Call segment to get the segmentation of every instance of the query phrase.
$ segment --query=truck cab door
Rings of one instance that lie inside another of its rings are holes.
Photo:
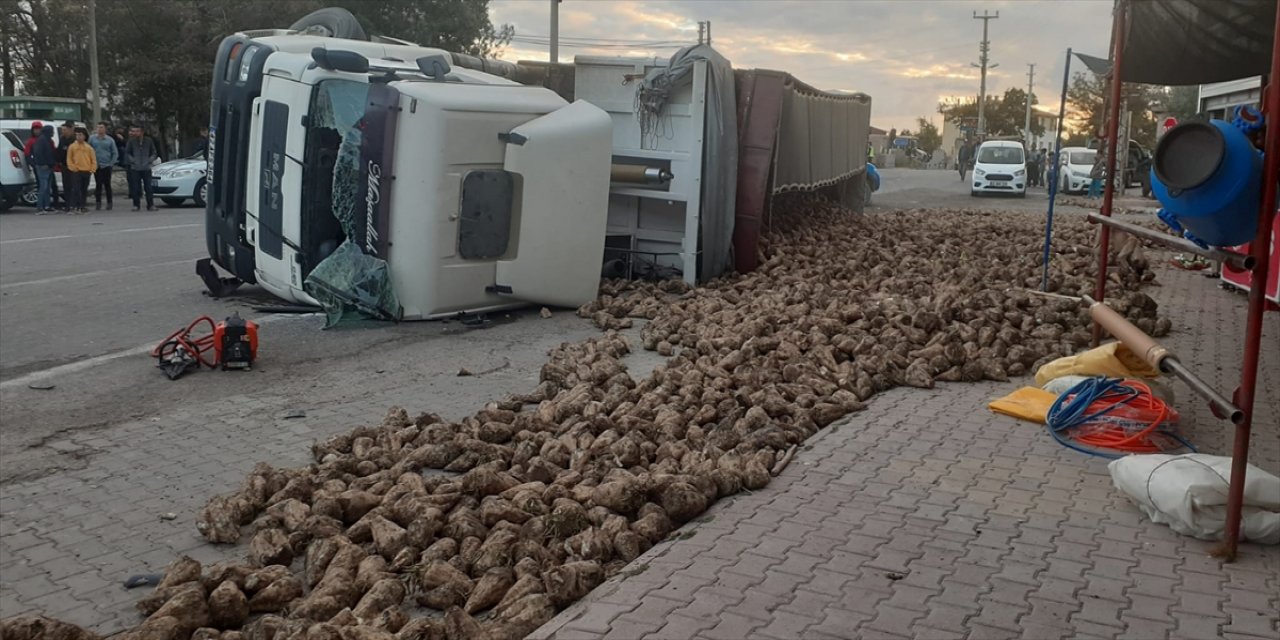
[[[517,176],[518,186],[513,203],[513,232],[516,255],[496,263],[497,291],[533,303],[570,307],[577,307],[597,297],[606,231],[612,152],[612,123],[607,113],[587,102],[578,101],[512,129],[507,135],[504,169]]]
[[[254,101],[254,130],[249,148],[249,169],[246,182],[246,237],[255,248],[255,276],[261,286],[280,298],[310,305],[311,299],[303,293],[298,249],[300,236],[299,218],[301,170],[297,160],[301,155],[303,142],[299,120],[306,108],[305,93],[298,97],[282,91],[275,94],[288,101],[260,98]],[[268,82],[289,82],[269,77]]]

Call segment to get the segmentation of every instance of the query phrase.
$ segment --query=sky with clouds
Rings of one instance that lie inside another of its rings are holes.
[[[560,5],[561,62],[571,61],[573,55],[670,56],[679,42],[697,42],[697,21],[711,21],[713,45],[737,67],[782,69],[822,89],[862,91],[873,96],[873,126],[916,129],[915,117],[923,116],[942,126],[936,107],[940,99],[977,96],[980,71],[970,65],[978,60],[983,21],[973,19],[974,12],[999,12],[999,19],[990,21],[991,61],[1000,65],[988,72],[988,93],[1001,93],[1009,87],[1027,87],[1027,63],[1035,63],[1035,90],[1041,103],[1058,103],[1066,48],[1106,58],[1110,37],[1112,0],[1013,0],[980,2],[964,0],[665,0],[659,1],[563,0]],[[507,46],[501,57],[511,60],[548,60],[548,47],[528,41],[543,41],[549,34],[550,0],[489,0],[492,22],[513,25],[518,40]],[[612,47],[566,46],[571,39],[610,40]],[[1074,60],[1073,71],[1082,67]]]

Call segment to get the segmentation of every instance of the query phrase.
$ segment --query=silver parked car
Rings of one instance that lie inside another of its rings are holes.
[[[204,207],[206,203],[207,183],[206,179],[207,163],[200,152],[190,157],[162,163],[152,168],[152,182],[154,194],[169,206],[180,206],[188,199],[192,199],[197,207]]]

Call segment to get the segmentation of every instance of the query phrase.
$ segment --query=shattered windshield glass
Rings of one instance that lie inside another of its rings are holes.
[[[332,214],[340,221],[347,238],[354,236],[353,219],[355,213],[355,200],[360,178],[359,162],[363,131],[359,128],[368,99],[369,84],[344,80],[326,80],[316,86],[309,118],[310,137],[336,154],[332,172],[331,203]]]
[[[304,240],[313,269],[306,277],[304,289],[321,303],[327,315],[326,328],[338,323],[346,312],[353,310],[378,318],[399,320],[401,308],[394,294],[386,261],[364,253],[353,239],[358,237],[357,223],[359,190],[364,177],[361,162],[362,146],[365,142],[365,122],[370,86],[366,83],[335,79],[320,82],[316,86],[309,115],[306,152],[308,177],[305,181],[304,194],[308,204],[303,213]]]

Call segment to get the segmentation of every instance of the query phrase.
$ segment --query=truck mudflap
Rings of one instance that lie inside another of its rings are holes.
[[[555,306],[577,307],[597,297],[606,230],[612,153],[612,123],[607,113],[590,103],[578,101],[522,125],[502,137],[507,142],[504,169],[519,176],[516,256],[496,262],[496,290],[524,301]]]

